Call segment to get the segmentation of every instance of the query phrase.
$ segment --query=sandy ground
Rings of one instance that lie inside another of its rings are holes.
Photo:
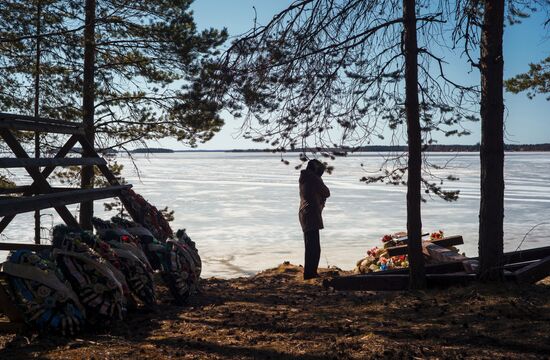
[[[156,314],[133,313],[127,319],[104,331],[88,331],[72,339],[30,333],[23,335],[3,334],[0,338],[0,359],[166,359],[173,358],[196,359],[355,359],[376,358],[399,359],[423,358],[446,359],[492,359],[496,358],[531,359],[550,358],[550,278],[528,288],[509,285],[486,287],[480,285],[422,292],[333,292],[322,288],[320,279],[301,281],[302,267],[284,264],[251,277],[226,280],[212,278],[204,280],[202,293],[194,297],[185,308],[172,305],[166,291],[161,288],[160,312]],[[324,270],[321,275],[328,276],[328,270]]]

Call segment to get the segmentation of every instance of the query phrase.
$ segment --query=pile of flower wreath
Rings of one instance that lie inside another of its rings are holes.
[[[10,294],[14,303],[21,312],[26,323],[43,332],[61,333],[63,335],[74,335],[86,324],[86,315],[85,310],[71,286],[55,263],[42,254],[37,254],[29,250],[22,249],[11,252],[1,270],[7,277]]]
[[[6,276],[9,285],[8,294],[19,309],[28,324],[44,332],[54,331],[65,335],[77,333],[84,325],[103,326],[124,318],[128,308],[133,309],[141,302],[146,308],[155,309],[156,305],[155,286],[152,273],[157,270],[178,304],[185,304],[188,298],[198,291],[202,264],[196,245],[183,229],[174,233],[160,211],[132,191],[127,200],[141,222],[135,222],[116,217],[107,222],[94,217],[93,222],[97,234],[60,225],[53,228],[52,250],[37,254],[29,250],[21,250],[11,253],[1,270]]]
[[[387,248],[406,244],[406,233],[401,232],[397,233],[384,235],[380,240],[382,243],[381,247],[375,246],[367,251],[367,256],[358,261],[353,273],[362,274],[409,267],[408,257],[407,255],[389,256],[388,253]],[[442,239],[444,236],[444,232],[441,230],[430,234],[430,239],[433,240]]]

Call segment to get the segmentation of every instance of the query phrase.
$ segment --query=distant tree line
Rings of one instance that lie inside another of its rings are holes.
[[[472,145],[453,145],[435,144],[423,151],[427,152],[480,152],[480,144]],[[550,143],[545,143],[541,144],[504,144],[504,150],[510,152],[545,152],[550,151]],[[406,146],[382,145],[369,145],[355,149],[354,152],[379,152],[383,153],[388,152],[405,152],[409,148]],[[273,149],[265,148],[267,149],[239,149],[227,150],[231,152],[274,152]],[[285,152],[302,153],[310,153],[318,151],[318,148],[309,148],[303,149],[288,150]],[[323,152],[337,154],[343,150],[340,148],[327,148],[322,150]],[[346,153],[342,153],[342,157],[348,154]]]

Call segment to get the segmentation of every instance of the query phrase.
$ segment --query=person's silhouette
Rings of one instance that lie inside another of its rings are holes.
[[[330,191],[321,178],[325,170],[324,164],[317,160],[310,160],[305,170],[301,171],[299,180],[300,198],[299,219],[304,234],[305,250],[304,279],[310,279],[318,276],[317,271],[319,263],[321,250],[320,245],[319,230],[323,228],[322,211],[325,205],[325,201],[330,195]]]

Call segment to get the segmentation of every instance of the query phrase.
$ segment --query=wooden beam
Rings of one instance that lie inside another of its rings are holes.
[[[505,271],[514,272],[517,270],[521,269],[526,266],[529,265],[530,265],[540,260],[534,260],[532,261],[523,262],[519,263],[507,264],[503,266],[503,267]]]
[[[31,188],[28,185],[26,186],[17,186],[10,188],[0,188],[0,194],[14,194],[23,193]]]
[[[462,236],[452,236],[436,240],[427,240],[423,242],[432,243],[444,247],[460,245],[464,243]],[[408,250],[407,245],[399,245],[401,246],[390,247],[386,249],[389,256],[396,256],[403,255],[407,254]]]
[[[56,208],[56,210],[69,204],[79,203],[83,201],[90,201],[118,196],[122,190],[130,189],[132,185],[120,185],[118,186],[112,186],[104,188],[85,189],[81,189],[70,191],[53,193],[2,201],[0,201],[0,216],[7,216],[37,210],[52,208]],[[66,224],[71,227],[72,224]],[[79,227],[77,222],[76,227]]]
[[[502,264],[509,264],[523,262],[527,261],[538,260],[550,256],[550,246],[545,246],[547,247],[542,247],[523,250],[505,253],[503,255]]]
[[[80,123],[44,118],[38,118],[31,116],[4,113],[0,113],[0,128],[3,128],[13,130],[34,131],[55,133],[72,134],[83,134],[84,132]]]
[[[14,114],[8,113],[4,113],[0,112],[0,121],[5,120],[18,120],[32,122],[36,122],[69,126],[77,127],[81,126],[81,123],[69,121],[55,119],[42,117],[38,117],[27,115]]]
[[[10,168],[33,167],[40,167],[51,166],[55,167],[60,166],[98,165],[106,165],[106,161],[102,158],[97,158],[91,157],[93,158],[0,158],[0,168]]]
[[[10,188],[0,189],[0,195],[5,194],[23,194],[22,196],[29,191],[29,190],[33,188],[29,185],[25,186],[19,186],[12,188]],[[59,192],[75,190],[75,188],[63,187],[51,187],[49,191],[52,192]]]
[[[513,276],[518,283],[527,283],[532,284],[537,282],[549,276],[550,276],[550,255],[544,258],[513,272]]]
[[[404,232],[402,236],[395,238],[394,240],[401,245],[405,245],[408,244],[408,237],[406,234],[406,232]],[[422,236],[423,237],[430,235],[430,233],[423,233]],[[398,234],[400,234],[399,232]]]
[[[26,249],[33,251],[40,251],[44,250],[51,249],[52,245],[39,244],[29,243],[6,243],[0,242],[0,250],[7,251]]]
[[[0,128],[12,130],[29,131],[46,132],[50,133],[69,134],[79,134],[83,133],[83,129],[79,127],[65,126],[50,124],[38,123],[34,123],[25,121],[13,120],[5,120],[0,122]]]

